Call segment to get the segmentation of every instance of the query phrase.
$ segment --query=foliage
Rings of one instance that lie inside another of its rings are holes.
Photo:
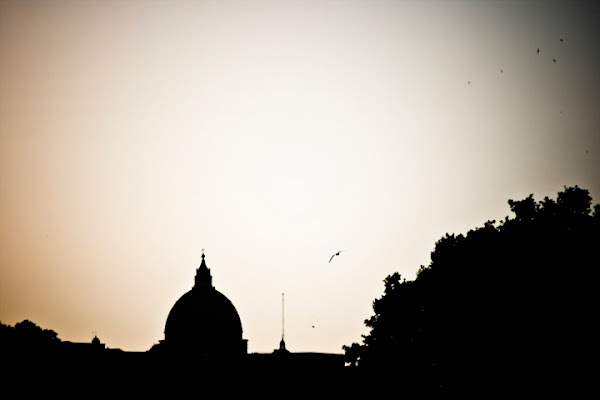
[[[344,345],[347,361],[360,369],[393,371],[406,377],[412,384],[440,391],[457,391],[473,387],[475,382],[483,386],[498,384],[499,376],[508,373],[517,381],[526,376],[532,367],[548,371],[562,363],[569,362],[575,348],[586,346],[594,313],[593,296],[597,290],[593,275],[598,264],[598,245],[600,241],[600,206],[591,207],[591,198],[588,191],[575,186],[560,192],[556,201],[548,198],[536,203],[532,195],[520,201],[507,201],[515,216],[498,223],[490,221],[464,235],[447,234],[436,242],[429,266],[420,268],[414,281],[401,280],[397,272],[384,279],[384,295],[373,302],[374,315],[364,322],[371,332],[363,337],[363,344]]]
[[[18,351],[25,352],[45,350],[49,349],[61,342],[55,331],[41,328],[34,323],[26,319],[21,322],[16,323],[14,327],[0,323],[0,349],[13,352]]]

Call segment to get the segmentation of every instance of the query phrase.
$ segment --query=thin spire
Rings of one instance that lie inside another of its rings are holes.
[[[288,353],[288,351],[286,350],[284,338],[285,331],[284,330],[284,293],[282,293],[282,338],[280,342],[280,344],[279,351],[283,353]]]

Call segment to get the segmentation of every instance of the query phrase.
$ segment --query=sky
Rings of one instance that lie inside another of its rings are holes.
[[[594,204],[600,203],[600,4],[582,1],[71,1],[1,1],[0,6],[0,322],[11,325],[27,319],[69,341],[88,342],[96,335],[109,347],[142,352],[164,338],[165,319],[177,299],[192,288],[203,250],[216,288],[230,299],[239,313],[249,352],[272,352],[281,341],[281,295],[285,292],[285,341],[289,351],[339,352],[369,332],[363,321],[373,315],[372,302],[383,294],[383,279],[395,272],[412,281],[421,265],[428,265],[435,242],[447,233],[461,233],[511,215],[507,200],[554,198],[567,185],[589,189]],[[520,275],[508,266],[504,280]]]

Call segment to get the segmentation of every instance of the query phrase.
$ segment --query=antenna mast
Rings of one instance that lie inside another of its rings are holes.
[[[284,293],[282,293],[282,315],[281,313],[282,319],[282,338],[280,344],[279,350],[278,351],[285,354],[290,352],[285,349],[284,333],[285,335],[284,326]]]

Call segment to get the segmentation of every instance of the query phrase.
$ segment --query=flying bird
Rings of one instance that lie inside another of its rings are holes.
[[[555,58],[553,58],[553,62],[556,63],[557,62]]]
[[[331,256],[330,261],[329,259],[329,264],[335,256],[339,256],[342,250],[339,251]]]
[[[560,37],[560,42],[564,42],[562,37],[561,39]]]
[[[537,49],[537,54],[541,53],[540,52],[540,50],[538,47]]]

